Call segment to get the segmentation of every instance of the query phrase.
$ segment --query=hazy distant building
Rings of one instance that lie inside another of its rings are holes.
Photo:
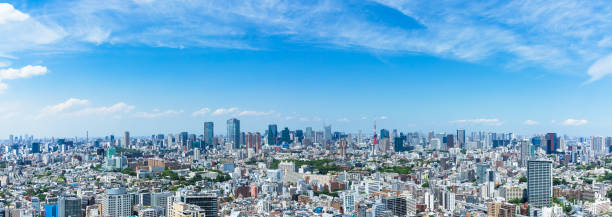
[[[457,130],[457,143],[461,149],[466,149],[466,141],[465,130],[463,129],[459,130]]]
[[[233,149],[240,149],[240,122],[237,118],[233,118],[228,120],[227,121],[227,137],[228,141],[232,146]]]
[[[123,143],[125,147],[129,147],[130,145],[130,135],[129,131],[125,131],[124,136],[124,141]]]
[[[213,146],[214,132],[214,123],[212,122],[204,122],[204,130],[203,135],[204,145],[207,146]]]

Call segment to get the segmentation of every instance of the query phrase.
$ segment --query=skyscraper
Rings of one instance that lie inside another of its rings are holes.
[[[128,148],[130,145],[130,136],[129,131],[125,131],[124,136],[124,142],[123,142],[125,147]]]
[[[520,142],[521,152],[521,166],[526,168],[528,160],[530,160],[532,155],[533,155],[532,146],[529,140],[525,140]]]
[[[528,163],[528,169],[527,173],[528,183],[528,200],[529,204],[538,207],[548,207],[552,206],[552,198],[553,194],[552,189],[552,161],[536,160],[529,160]]]
[[[324,139],[328,142],[330,141],[332,136],[331,129],[331,125],[326,125],[328,126],[324,126]]]
[[[276,144],[276,140],[278,136],[278,132],[277,125],[275,124],[271,124],[267,126],[269,127],[268,128],[267,139],[268,145],[274,145]]]
[[[457,130],[457,142],[460,148],[462,149],[466,149],[466,141],[465,130],[463,129],[459,129],[461,130]]]
[[[290,136],[290,132],[288,128],[286,126],[281,132],[281,142],[284,144],[288,144],[292,143]]]
[[[557,149],[560,147],[559,138],[558,138],[556,133],[547,133],[545,137],[546,143],[546,153],[548,154],[552,154],[556,153]]]
[[[227,135],[228,141],[232,146],[233,149],[240,149],[240,122],[239,120],[235,118],[230,118],[232,119],[227,120]]]
[[[116,188],[112,189],[107,189],[104,195],[102,203],[102,215],[110,217],[122,217],[131,216],[132,206],[132,196],[126,192],[125,188]]]
[[[212,122],[204,122],[204,128],[203,137],[205,146],[213,146],[214,128],[214,123]]]

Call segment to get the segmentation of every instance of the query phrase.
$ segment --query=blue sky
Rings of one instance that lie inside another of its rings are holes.
[[[115,135],[129,129],[135,136],[186,131],[201,133],[202,121],[215,121],[217,133],[225,133],[225,120],[236,116],[246,131],[262,131],[271,122],[294,129],[309,126],[318,129],[329,123],[337,130],[370,132],[373,120],[377,119],[379,127],[407,131],[453,131],[457,129],[517,132],[527,135],[552,131],[572,135],[607,135],[612,126],[610,103],[612,64],[612,7],[604,1],[395,1],[387,0],[365,1],[248,1],[70,0],[66,1],[10,1],[0,6],[0,138],[28,133],[38,136],[83,136],[87,129],[92,136]]]

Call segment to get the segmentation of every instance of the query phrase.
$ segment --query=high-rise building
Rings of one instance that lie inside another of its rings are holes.
[[[59,217],[58,214],[58,207],[57,203],[47,203],[44,208],[45,217]]]
[[[446,141],[447,149],[454,148],[455,148],[455,142],[454,135],[452,134],[450,134],[446,136]]]
[[[111,189],[107,189],[103,197],[102,206],[102,215],[110,217],[124,217],[131,216],[132,206],[132,195],[128,194],[124,188],[115,188]]]
[[[269,126],[268,124],[267,139],[268,145],[276,145],[276,140],[278,136],[278,132],[277,125],[275,124],[270,124]]]
[[[59,197],[57,202],[58,206],[58,217],[81,217],[81,199],[76,197]]]
[[[406,216],[407,214],[407,203],[406,198],[402,197],[397,197],[393,196],[395,197],[387,197],[382,199],[382,201],[385,205],[386,209],[392,211],[394,217],[395,216]]]
[[[205,146],[209,147],[213,146],[214,128],[214,123],[212,122],[204,122],[204,128],[203,137]]]
[[[190,191],[182,189],[176,192],[175,201],[190,204],[196,205],[205,211],[206,217],[218,217],[218,199],[217,195],[213,193],[197,192]]]
[[[489,165],[484,163],[480,163],[482,164],[477,164],[477,181],[479,184],[483,184],[487,182],[488,181],[487,170],[489,169]]]
[[[604,137],[598,136],[594,136],[596,137],[592,137],[591,144],[591,146],[594,152],[600,154],[604,153],[605,152]]]
[[[324,126],[324,139],[328,142],[330,141],[332,137],[331,126],[332,125],[326,125],[328,126]]]
[[[307,127],[306,126],[304,135],[305,139],[310,139],[308,140],[312,141],[314,140],[314,136],[313,132],[312,127]]]
[[[31,153],[40,153],[40,143],[36,142],[34,142],[33,144],[32,142],[31,149]]]
[[[227,120],[227,135],[228,141],[232,146],[233,149],[240,149],[240,122],[239,120],[235,118],[230,118],[232,119]]]
[[[344,212],[345,214],[349,214],[355,212],[355,193],[351,191],[347,191],[342,194],[343,201],[343,206]]]
[[[130,146],[130,136],[129,131],[125,131],[124,136],[124,141],[123,143],[126,148]]]
[[[461,130],[457,130],[457,142],[460,148],[462,149],[466,149],[466,141],[465,130],[463,129],[459,129]]]
[[[290,136],[290,132],[288,128],[286,126],[281,132],[281,142],[284,144],[288,144],[292,143]]]
[[[533,154],[534,154],[533,151],[532,146],[529,140],[525,140],[520,142],[521,152],[521,166],[526,168],[528,160],[530,160]]]
[[[528,169],[527,173],[528,183],[528,200],[529,204],[538,207],[548,207],[552,206],[552,198],[553,194],[552,189],[552,162],[543,160],[529,160],[528,163]]]
[[[547,133],[545,137],[546,143],[546,153],[548,154],[552,154],[556,153],[557,149],[561,148],[560,147],[560,143],[556,133]]]

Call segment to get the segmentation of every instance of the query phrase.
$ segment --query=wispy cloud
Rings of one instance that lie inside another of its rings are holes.
[[[33,118],[38,119],[48,117],[54,117],[58,116],[63,117],[71,117],[94,116],[106,116],[119,117],[124,114],[127,114],[133,110],[136,106],[129,105],[123,102],[121,102],[108,106],[100,106],[98,107],[90,106],[88,100],[73,98],[71,98],[63,102],[53,105],[45,106],[38,115]]]
[[[336,122],[342,122],[346,123],[350,122],[350,119],[346,118],[341,118],[336,120],[338,121]]]
[[[382,120],[386,120],[389,118],[386,116],[380,116],[379,119]]]
[[[275,114],[275,111],[261,111],[247,110],[243,110],[238,113],[238,116],[267,116]]]
[[[13,52],[36,49],[62,49],[63,45],[83,44],[133,44],[160,47],[211,47],[241,49],[255,49],[266,48],[266,38],[286,38],[283,43],[309,43],[344,49],[358,49],[375,52],[415,52],[433,56],[472,62],[483,61],[500,56],[508,57],[504,63],[510,67],[536,66],[569,73],[577,71],[586,73],[590,65],[593,70],[588,70],[591,82],[604,77],[610,71],[607,57],[612,44],[608,31],[612,26],[612,22],[607,22],[612,16],[612,6],[606,1],[580,1],[570,0],[548,1],[464,1],[382,0],[349,2],[337,1],[283,1],[279,0],[263,1],[250,0],[226,2],[214,0],[192,1],[169,0],[165,1],[140,0],[136,1],[114,0],[102,2],[95,0],[76,0],[72,1],[57,1],[45,4],[45,10],[34,10],[29,15],[5,3],[1,4],[0,31],[13,37],[0,37],[0,54],[8,55]]]
[[[538,125],[539,123],[539,122],[532,120],[526,120],[522,123],[525,125]]]
[[[162,111],[158,109],[155,109],[151,112],[139,112],[135,114],[135,117],[152,119],[156,118],[172,116],[176,115],[181,114],[185,111],[181,110],[168,110]]]
[[[504,124],[499,119],[495,118],[488,119],[486,118],[480,118],[478,119],[468,119],[451,121],[451,123],[464,124],[481,124],[494,126],[498,126]]]
[[[240,111],[239,110],[237,107],[232,107],[230,108],[219,108],[215,110],[212,114],[214,116],[227,115],[234,114]]]
[[[562,122],[562,125],[569,126],[579,126],[584,125],[588,123],[588,121],[583,119],[571,119],[571,118]]]
[[[2,81],[6,80],[11,80],[29,78],[35,76],[43,75],[47,73],[47,68],[43,66],[36,66],[28,65],[18,69],[13,68],[1,69],[0,70],[0,93],[7,89],[7,85]]]
[[[205,107],[203,108],[202,108],[192,113],[192,116],[196,117],[199,116],[203,116],[207,114],[211,111],[209,108]]]

